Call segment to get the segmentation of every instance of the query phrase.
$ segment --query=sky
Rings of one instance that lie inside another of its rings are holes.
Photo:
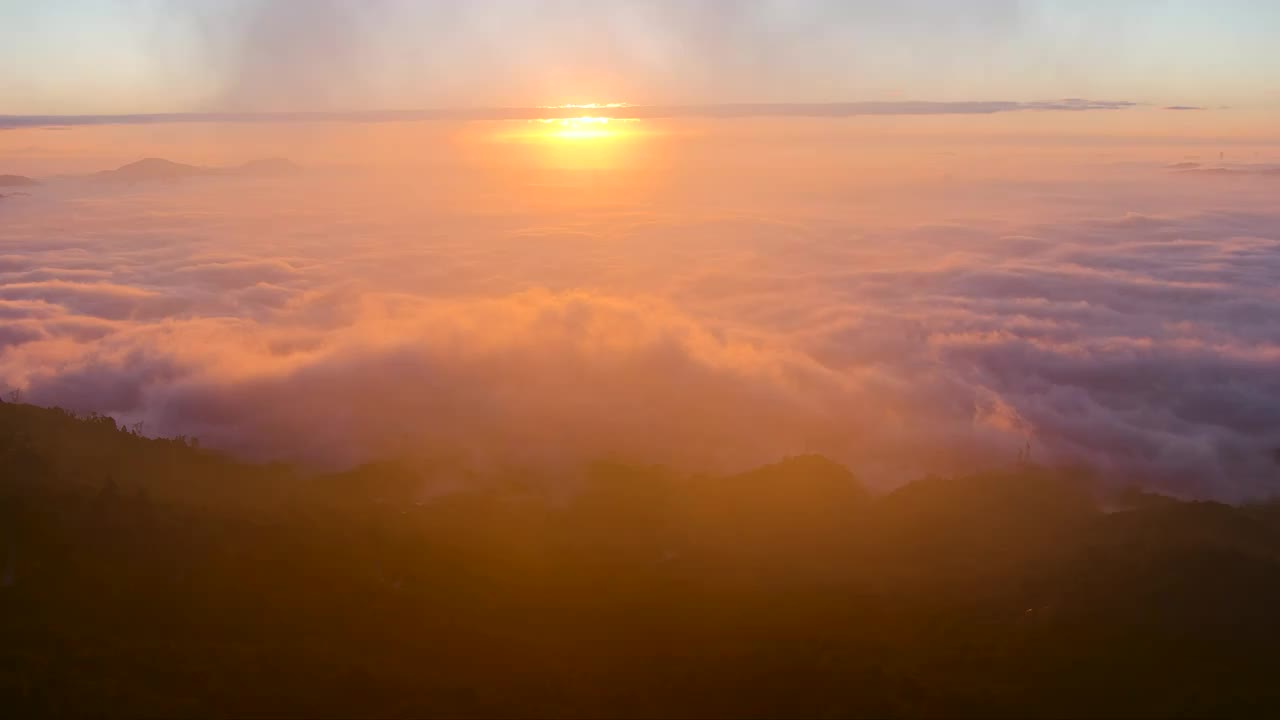
[[[1,0],[0,13],[0,114],[95,114],[232,111],[350,111],[439,107],[532,106],[568,103],[707,104],[736,102],[1041,101],[1075,97],[1146,104],[1263,109],[1280,109],[1280,56],[1272,45],[1280,30],[1280,4],[1250,0],[968,0],[847,0],[663,1],[512,0],[489,2],[417,2],[409,0]]]

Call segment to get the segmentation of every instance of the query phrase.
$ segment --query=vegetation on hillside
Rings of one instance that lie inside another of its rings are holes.
[[[12,718],[39,714],[533,717],[1172,716],[1260,715],[1280,710],[1280,506],[1184,502],[1136,491],[1099,499],[1079,475],[1026,465],[982,475],[921,480],[883,496],[870,496],[844,467],[819,457],[793,458],[734,477],[689,477],[664,468],[601,462],[561,481],[514,471],[472,478],[446,468],[385,462],[327,476],[238,462],[185,440],[148,439],[111,421],[10,402],[0,405],[0,702]]]

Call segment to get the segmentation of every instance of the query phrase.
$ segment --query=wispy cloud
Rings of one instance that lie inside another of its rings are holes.
[[[1136,102],[1066,99],[1057,101],[1027,102],[1000,101],[944,102],[915,101],[826,103],[747,103],[692,105],[616,105],[548,107],[472,108],[335,112],[222,112],[101,115],[0,115],[0,128],[179,123],[364,122],[519,120],[575,117],[587,114],[597,117],[651,119],[675,118],[836,117],[911,115],[973,115],[1031,111],[1083,111],[1128,109],[1137,106]]]

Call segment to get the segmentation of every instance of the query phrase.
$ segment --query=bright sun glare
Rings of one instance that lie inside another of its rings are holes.
[[[547,136],[564,140],[593,140],[614,137],[617,133],[616,127],[610,127],[612,118],[602,117],[583,116],[581,117],[554,119],[541,119],[536,122],[551,126]]]
[[[536,138],[546,140],[571,141],[594,141],[616,138],[623,134],[622,125],[635,121],[609,116],[604,113],[595,115],[587,114],[594,110],[611,110],[628,107],[626,103],[587,103],[540,106],[544,109],[562,111],[569,110],[584,111],[584,115],[568,117],[554,117],[542,118],[530,121],[540,129],[534,134]]]
[[[522,144],[536,149],[539,164],[557,168],[615,169],[628,165],[634,157],[635,141],[655,132],[639,119],[623,117],[619,109],[629,107],[622,102],[539,106],[546,111],[543,117],[501,123],[490,136],[495,141]]]

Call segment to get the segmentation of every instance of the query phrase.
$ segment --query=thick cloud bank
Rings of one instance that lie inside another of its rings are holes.
[[[1179,493],[1233,499],[1271,494],[1280,483],[1280,217],[1266,179],[1217,180],[1176,174],[1164,162],[1025,165],[999,172],[966,157],[942,157],[887,180],[871,159],[844,180],[791,168],[770,174],[705,169],[672,175],[658,188],[620,172],[616,183],[597,172],[529,177],[314,177],[259,180],[206,179],[177,185],[109,187],[64,182],[0,207],[0,383],[36,403],[107,413],[156,434],[185,434],[243,454],[343,464],[399,453],[464,452],[476,462],[572,462],[609,453],[701,469],[733,469],[799,452],[825,452],[881,484],[1011,460],[1028,444],[1036,461],[1082,463],[1117,481],[1138,481]]]

